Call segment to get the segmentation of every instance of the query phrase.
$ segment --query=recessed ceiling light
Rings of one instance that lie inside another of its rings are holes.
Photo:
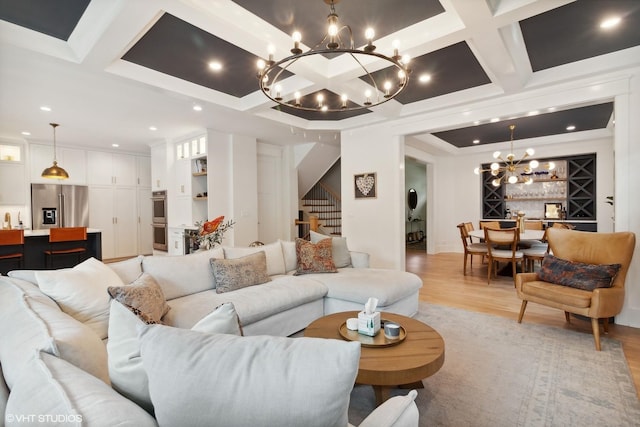
[[[27,131],[24,131],[20,133],[23,135],[28,136],[32,135],[31,134],[31,133]]]
[[[422,83],[426,83],[430,81],[431,81],[431,76],[428,74],[421,74],[419,77],[419,81]]]
[[[499,122],[500,120],[500,118],[493,118],[489,121],[492,123]]]
[[[547,110],[547,111],[552,112],[556,110],[556,107],[549,107]]]
[[[621,22],[621,18],[618,16],[614,16],[606,19],[601,22],[600,27],[600,28],[605,29],[609,29],[615,27]]]
[[[570,125],[566,127],[567,132],[568,131],[572,131],[576,129],[576,126],[574,125]]]
[[[537,110],[533,110],[535,111],[531,111],[527,114],[530,116],[538,115],[539,113],[539,111]]]
[[[220,62],[216,61],[212,61],[210,62],[209,63],[209,68],[214,71],[219,71],[222,69],[222,65]]]
[[[158,128],[154,126],[150,126],[149,129],[149,130],[154,131],[158,130],[156,129]]]
[[[473,142],[473,144],[479,144],[480,140],[479,139],[475,139],[471,142]]]
[[[114,143],[113,142],[112,147],[117,147],[115,148],[119,147],[119,144],[115,143]]]
[[[41,105],[40,110],[50,112],[51,110],[51,108],[47,106],[42,106]]]
[[[477,120],[473,122],[475,126],[476,125],[479,125],[480,123],[481,122]]]
[[[202,106],[198,105],[194,105],[193,108],[194,111],[202,111]]]

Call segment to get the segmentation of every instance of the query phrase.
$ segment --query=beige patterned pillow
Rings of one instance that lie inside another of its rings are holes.
[[[169,311],[170,307],[167,303],[161,287],[152,276],[147,273],[142,273],[135,281],[128,285],[122,286],[112,286],[108,288],[108,292],[111,297],[125,306],[135,314],[143,321],[148,324],[162,323],[161,318]]]
[[[217,293],[222,293],[272,281],[268,275],[265,252],[261,251],[256,253],[242,257],[233,259],[218,259],[212,258],[210,261],[212,267]]]
[[[303,239],[296,238],[296,253],[298,265],[295,275],[318,273],[336,273],[337,270],[333,260],[332,251],[332,239],[328,238],[321,240],[317,243],[310,242]]]

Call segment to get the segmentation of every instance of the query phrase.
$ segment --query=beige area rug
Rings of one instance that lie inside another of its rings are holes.
[[[417,318],[435,328],[445,339],[445,363],[439,372],[423,381],[425,388],[418,390],[417,404],[420,412],[420,426],[475,426],[640,426],[640,403],[619,341],[602,337],[602,352],[595,351],[592,335],[557,328],[525,323],[519,324],[514,320],[452,308],[421,303]],[[352,391],[349,418],[351,423],[357,425],[374,409],[374,396],[371,387],[359,385]],[[393,395],[407,394],[407,390],[394,390]]]

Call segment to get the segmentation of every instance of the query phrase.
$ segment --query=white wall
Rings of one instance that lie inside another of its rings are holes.
[[[636,232],[636,243],[634,255],[627,276],[625,284],[625,303],[622,312],[616,318],[616,323],[640,328],[640,179],[640,69],[629,79],[629,92],[616,97],[616,130],[614,147],[615,151],[615,225],[616,231],[626,230]]]
[[[341,135],[342,147],[342,172],[341,191],[343,215],[342,222],[342,235],[346,237],[350,250],[369,252],[372,266],[382,268],[404,269],[405,256],[404,241],[404,138],[392,135],[388,128],[378,127],[369,127],[364,129],[345,132]],[[377,198],[354,199],[354,175],[374,172],[377,176]]]
[[[255,138],[235,134],[231,136],[232,152],[232,193],[233,197],[232,206],[232,217],[236,223],[233,229],[234,245],[239,246],[247,246],[258,238],[258,215],[257,160],[257,142]]]

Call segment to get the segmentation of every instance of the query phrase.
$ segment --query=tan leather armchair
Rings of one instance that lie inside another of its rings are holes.
[[[546,282],[539,280],[538,273],[519,273],[516,277],[516,286],[518,297],[523,300],[517,323],[521,323],[528,301],[560,309],[565,312],[566,321],[570,322],[570,312],[591,318],[592,327],[596,350],[601,350],[600,339],[599,319],[603,319],[604,332],[608,332],[608,319],[616,315],[621,311],[624,300],[624,287],[626,275],[632,258],[635,246],[635,234],[630,232],[602,233],[584,232],[558,228],[549,228],[546,235],[551,253],[561,259],[591,264],[621,264],[621,268],[615,277],[611,288],[598,288],[592,291],[583,290]]]

